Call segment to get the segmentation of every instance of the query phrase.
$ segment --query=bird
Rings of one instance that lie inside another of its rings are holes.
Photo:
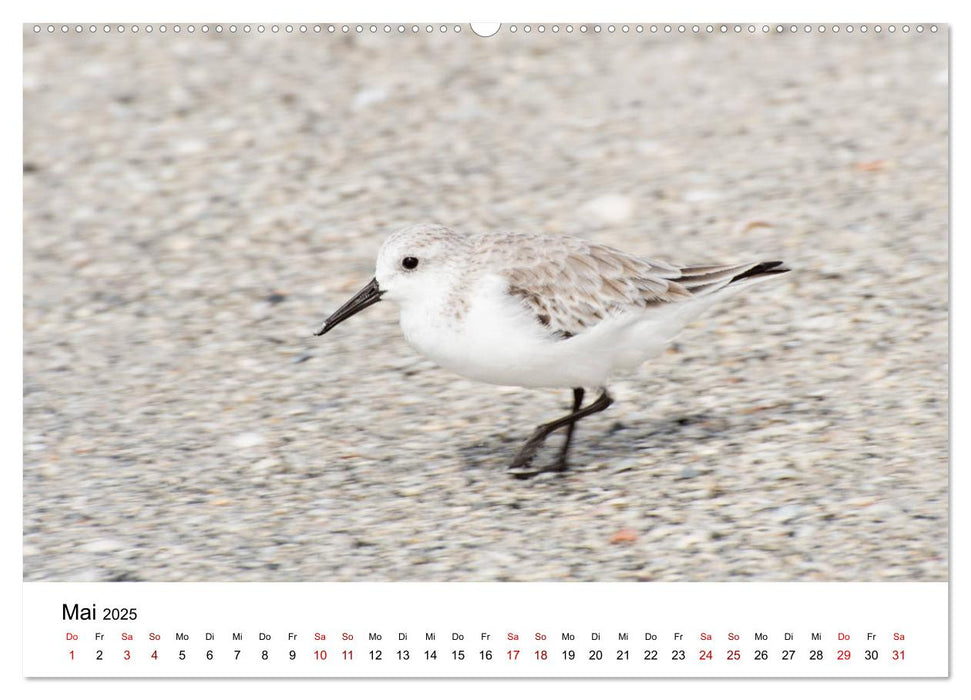
[[[636,255],[578,237],[538,233],[462,233],[440,224],[417,224],[391,233],[378,250],[374,277],[360,291],[327,317],[315,335],[322,336],[359,312],[382,300],[397,302],[401,332],[411,347],[440,366],[467,378],[492,384],[536,388],[568,388],[574,393],[570,413],[538,426],[512,459],[508,470],[520,477],[567,470],[569,453],[577,421],[607,409],[614,402],[607,385],[615,373],[629,371],[660,355],[681,331],[716,302],[746,287],[790,271],[781,261],[682,266]],[[555,462],[541,469],[531,466],[537,452],[551,434],[564,428],[566,435]],[[583,402],[587,389],[597,389],[598,397],[585,407]]]

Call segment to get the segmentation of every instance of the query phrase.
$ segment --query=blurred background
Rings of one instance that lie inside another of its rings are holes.
[[[26,580],[279,581],[409,580],[518,581],[947,580],[948,541],[948,34],[657,35],[615,32],[473,35],[465,25],[461,32],[276,34],[24,33],[24,575]],[[688,329],[666,355],[612,384],[615,405],[578,425],[570,472],[516,481],[504,469],[535,425],[565,413],[570,392],[493,387],[460,379],[420,358],[401,338],[393,305],[379,304],[322,339],[311,336],[323,318],[371,278],[379,243],[398,226],[432,220],[464,231],[517,230],[570,234],[684,264],[782,258],[794,272],[736,297]]]

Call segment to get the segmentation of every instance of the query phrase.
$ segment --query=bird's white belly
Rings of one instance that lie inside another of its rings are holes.
[[[402,327],[407,340],[415,349],[441,366],[467,378],[494,384],[529,387],[559,387],[602,386],[610,369],[604,359],[577,355],[568,351],[567,341],[549,340],[505,334],[491,334],[476,331],[466,332],[453,328],[424,328],[409,332],[403,319]]]
[[[629,320],[608,321],[589,331],[569,339],[558,338],[537,323],[534,317],[518,301],[499,291],[486,288],[481,291],[459,317],[430,305],[425,308],[410,308],[401,314],[401,327],[406,339],[413,348],[441,366],[468,378],[494,384],[529,387],[603,387],[612,371],[636,366],[656,352],[635,338],[625,339],[625,330],[630,324]],[[630,347],[630,342],[638,343],[640,347]]]
[[[652,307],[605,320],[583,333],[568,339],[556,337],[538,323],[528,310],[502,290],[486,286],[480,288],[467,309],[459,314],[430,305],[424,308],[412,308],[401,314],[401,326],[409,345],[441,366],[468,378],[494,384],[529,387],[602,387],[614,371],[631,370],[663,352],[671,340],[692,320],[702,313],[712,301],[705,299],[690,303]]]

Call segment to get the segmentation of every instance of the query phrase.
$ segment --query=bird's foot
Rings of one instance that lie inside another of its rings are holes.
[[[509,470],[516,470],[527,469],[530,467],[536,452],[543,441],[534,442],[532,439],[521,448],[512,461],[509,466]]]
[[[537,451],[544,443],[547,435],[542,429],[537,429],[529,439],[520,449],[509,466],[510,471],[532,475],[539,472],[531,471],[530,467]]]
[[[517,468],[510,466],[509,471],[511,476],[518,479],[523,480],[531,478],[543,473],[562,473],[567,471],[567,464],[558,462],[547,466],[538,468],[529,468],[530,465],[526,465],[525,467]]]
[[[514,477],[521,479],[530,478],[539,474],[549,472],[562,472],[567,470],[566,454],[561,453],[555,463],[539,468],[533,468],[532,463],[537,451],[545,442],[548,432],[538,429],[533,435],[522,447],[513,460],[508,469]]]

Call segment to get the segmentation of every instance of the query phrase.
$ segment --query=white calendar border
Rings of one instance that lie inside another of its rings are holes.
[[[522,22],[554,17],[559,21],[587,21],[592,18],[697,21],[749,19],[843,22],[875,21],[956,21],[951,3],[935,0],[908,3],[895,0],[881,2],[877,18],[871,6],[824,0],[812,4],[810,17],[781,17],[794,12],[773,2],[736,1],[729,10],[713,0],[663,8],[612,0],[600,0],[594,5],[556,6],[519,0],[496,0],[473,7],[440,0],[418,0],[405,4],[381,0],[362,7],[350,5],[327,7],[317,4],[279,0],[272,4],[249,2],[235,3],[231,14],[241,17],[264,17],[270,9],[274,18],[297,20],[311,18],[371,21],[414,18],[454,21],[512,19]],[[148,684],[138,681],[83,681],[83,689],[100,697],[168,697],[174,692],[220,690],[241,698],[261,697],[271,690],[282,690],[289,697],[319,697],[321,693],[359,696],[370,690],[386,697],[389,691],[420,692],[426,697],[493,697],[500,692],[556,693],[558,698],[585,697],[608,690],[620,697],[644,697],[645,693],[680,696],[718,692],[720,681],[652,681],[648,687],[641,681],[528,681],[494,681],[472,684],[461,681],[407,681],[401,688],[389,681],[278,681],[253,683],[246,681],[170,681]],[[4,591],[7,600],[22,600],[22,474],[12,467],[22,461],[22,344],[8,343],[4,347],[3,424],[8,484],[4,483]],[[2,74],[7,96],[20,89],[22,70],[22,40],[20,24],[41,19],[120,19],[137,22],[158,21],[162,16],[153,8],[106,0],[90,0],[82,4],[62,0],[5,10]],[[22,230],[20,182],[13,169],[21,155],[22,111],[3,110],[4,222],[15,231]],[[22,247],[16,235],[3,236],[1,309],[9,333],[22,328]],[[787,696],[799,698],[838,691],[861,692],[860,681],[824,681],[809,683],[763,680],[759,681],[729,681],[732,690],[753,698]],[[22,660],[16,650],[21,635],[8,629],[3,655],[4,685],[17,688],[22,696],[62,698],[77,686],[69,682],[26,682],[21,676]],[[965,114],[951,123],[971,123],[967,88],[962,89],[962,77],[969,74],[968,24],[955,23],[952,34],[953,115]],[[934,697],[956,696],[957,683],[936,681],[871,681],[866,681],[866,692],[878,691],[881,698],[912,698],[915,694],[931,692]],[[964,675],[954,660],[966,659],[970,648],[961,633],[970,629],[967,604],[952,584],[951,679]],[[956,312],[952,326],[952,344],[968,355],[967,316],[967,276],[952,277]],[[183,21],[208,21],[227,13],[214,2],[176,0],[166,4],[165,15]],[[951,582],[964,582],[970,576],[966,558],[956,559],[954,541],[968,543],[968,509],[954,509],[951,531]],[[962,365],[952,365],[952,421],[963,422],[968,387]],[[962,167],[969,162],[967,140],[960,129],[954,129],[952,155],[958,167],[953,168],[952,193],[967,181]],[[968,493],[966,473],[952,468],[950,503],[963,503]],[[967,437],[955,430],[951,464],[968,468]],[[960,231],[968,221],[966,204],[954,198],[952,230]],[[952,236],[951,259],[967,263],[967,244],[958,236]]]

